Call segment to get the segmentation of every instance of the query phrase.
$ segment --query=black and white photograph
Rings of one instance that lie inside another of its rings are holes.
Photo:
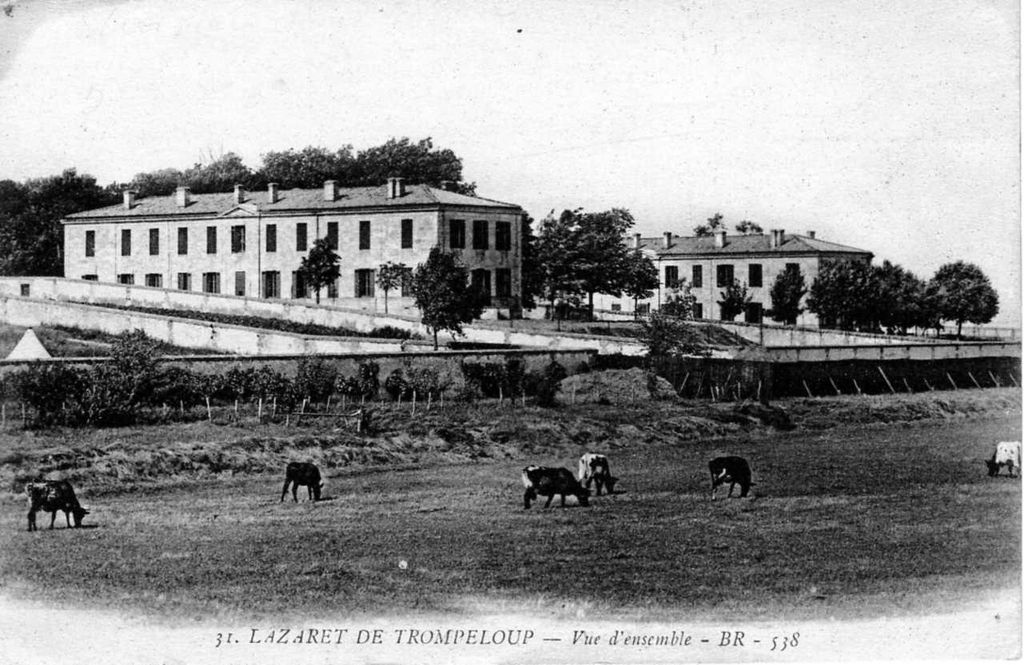
[[[645,664],[1020,660],[1022,656],[1021,5],[1013,0],[560,0],[217,0],[0,0],[0,664]]]

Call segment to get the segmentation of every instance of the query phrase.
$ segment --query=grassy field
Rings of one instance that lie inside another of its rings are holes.
[[[303,616],[312,612],[337,614],[526,612],[565,616],[671,619],[675,617],[812,618],[919,614],[962,605],[981,595],[1020,583],[1021,487],[1018,479],[986,477],[982,461],[995,441],[1020,437],[1020,412],[996,416],[784,432],[752,430],[721,437],[637,437],[633,440],[566,442],[525,452],[513,446],[503,455],[467,463],[397,469],[358,467],[330,471],[323,503],[279,503],[282,478],[275,474],[213,476],[207,482],[135,488],[131,493],[82,493],[90,529],[26,532],[23,504],[8,494],[0,521],[0,581],[7,593],[177,619]],[[523,508],[519,472],[526,463],[570,466],[587,449],[609,451],[621,493],[593,499],[590,507]],[[755,478],[754,499],[709,501],[707,459],[725,452],[750,458]]]

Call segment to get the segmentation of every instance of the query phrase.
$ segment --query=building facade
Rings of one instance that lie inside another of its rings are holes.
[[[381,264],[399,262],[412,269],[424,261],[435,245],[458,255],[470,273],[471,281],[490,296],[491,314],[502,308],[517,313],[521,293],[522,209],[518,206],[422,185],[405,186],[401,178],[391,178],[385,186],[338,189],[334,181],[327,181],[322,189],[279,190],[272,182],[265,191],[248,192],[237,185],[233,193],[192,195],[187,188],[179,188],[174,196],[138,198],[126,190],[122,204],[70,215],[63,220],[65,277],[268,299],[315,297],[298,273],[300,263],[318,238],[327,238],[330,247],[339,255],[340,279],[320,292],[321,302],[383,312],[385,295],[376,282]],[[389,313],[414,309],[411,292],[400,289],[387,293]]]
[[[680,236],[667,232],[658,237],[646,238],[636,234],[629,241],[630,247],[642,251],[658,269],[660,285],[651,299],[638,301],[637,308],[641,313],[659,308],[680,283],[687,285],[696,300],[694,316],[699,319],[721,319],[722,291],[734,281],[746,287],[751,300],[745,312],[736,319],[754,323],[761,322],[772,305],[770,291],[777,277],[791,265],[798,266],[808,288],[817,276],[822,265],[829,261],[861,261],[871,263],[872,252],[820,240],[812,230],[804,234],[788,234],[781,230],[771,230],[768,234],[730,235],[722,230],[709,237]],[[632,299],[603,296],[594,302],[597,308],[629,313],[635,311]],[[798,325],[818,325],[817,316],[805,310],[797,321]]]

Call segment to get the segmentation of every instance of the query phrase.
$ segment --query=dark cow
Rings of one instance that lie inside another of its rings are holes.
[[[67,526],[71,528],[71,516],[74,516],[74,528],[80,527],[83,519],[89,512],[80,505],[71,484],[66,481],[41,481],[27,484],[25,490],[28,501],[28,531],[37,530],[36,521],[36,514],[40,509],[51,513],[50,530],[53,528],[57,510],[64,510]]]
[[[300,485],[307,486],[309,500],[317,501],[321,500],[321,490],[323,486],[319,469],[314,463],[291,462],[287,465],[286,476],[281,495],[281,501],[284,501],[290,483],[292,487],[293,500],[297,503],[297,490]]]
[[[708,463],[712,479],[711,494],[711,500],[715,499],[716,490],[719,485],[730,483],[728,497],[731,497],[736,484],[740,485],[741,491],[740,498],[747,497],[750,486],[755,485],[751,480],[751,472],[749,464],[744,458],[736,456],[716,457]]]
[[[522,474],[522,481],[525,488],[524,497],[524,508],[529,509],[532,501],[539,495],[548,497],[544,507],[548,509],[555,494],[561,495],[561,504],[564,508],[566,495],[575,495],[581,507],[589,505],[590,490],[583,487],[568,469],[533,466],[526,466]]]
[[[587,453],[580,457],[578,465],[578,480],[585,488],[589,489],[592,482],[596,485],[596,495],[601,496],[602,487],[609,494],[613,493],[615,485],[618,479],[611,475],[608,460],[605,455],[593,453]]]

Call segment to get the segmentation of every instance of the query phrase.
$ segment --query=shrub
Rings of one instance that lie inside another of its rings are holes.
[[[379,366],[374,361],[365,361],[359,364],[358,373],[358,378],[359,394],[367,399],[375,399],[378,395],[380,386],[379,379]]]
[[[189,406],[199,404],[203,398],[202,385],[207,381],[209,377],[199,375],[187,368],[179,367],[168,367],[158,370],[153,380],[148,403],[153,406],[165,404],[176,406],[180,403]]]
[[[35,364],[12,375],[11,380],[20,399],[35,412],[30,425],[37,427],[46,427],[65,423],[67,414],[66,406],[70,401],[73,405],[78,402],[87,385],[87,373],[79,369],[63,365]]]
[[[402,369],[398,368],[391,372],[386,379],[384,383],[385,390],[393,401],[401,398],[407,398],[411,397],[412,389],[410,382],[406,380]]]
[[[564,366],[552,360],[540,373],[530,373],[527,377],[527,389],[535,395],[536,405],[544,407],[552,407],[557,405],[556,397],[560,382],[568,376]]]
[[[298,362],[293,388],[299,398],[303,399],[307,398],[313,403],[325,402],[329,396],[333,394],[337,377],[337,371],[335,367],[326,363],[323,359],[314,357],[304,357]]]
[[[467,391],[471,391],[475,395],[480,395],[488,397],[499,397],[499,391],[507,382],[505,367],[497,363],[464,363],[460,367],[465,380]]]

